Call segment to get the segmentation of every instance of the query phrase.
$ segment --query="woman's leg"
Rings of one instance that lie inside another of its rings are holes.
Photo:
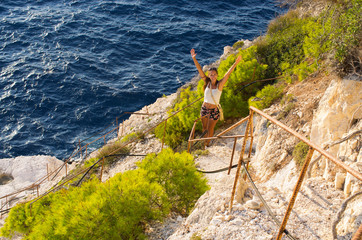
[[[214,131],[214,129],[218,120],[208,119],[209,121],[208,130],[207,128],[208,132],[208,137],[213,137]],[[209,146],[209,144],[211,140],[206,140],[206,146]]]
[[[204,133],[208,128],[208,122],[209,118],[210,117],[206,116],[201,119],[202,123],[202,128],[203,128],[202,132],[204,135]]]

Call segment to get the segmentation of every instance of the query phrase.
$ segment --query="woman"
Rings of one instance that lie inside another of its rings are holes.
[[[220,113],[218,107],[219,101],[221,96],[222,90],[228,79],[230,75],[235,68],[237,64],[241,61],[242,57],[239,55],[235,62],[220,81],[217,80],[218,76],[218,73],[216,68],[209,69],[209,73],[207,77],[201,67],[201,66],[196,59],[196,54],[194,49],[191,49],[190,53],[192,58],[201,77],[204,81],[204,101],[202,105],[201,112],[203,132],[207,131],[207,137],[212,137],[214,133],[214,128],[216,124],[220,117]],[[206,140],[205,144],[209,147],[210,140]]]

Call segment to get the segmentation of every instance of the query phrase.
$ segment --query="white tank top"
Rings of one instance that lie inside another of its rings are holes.
[[[218,87],[215,89],[210,89],[209,86],[211,84],[207,84],[209,85],[205,88],[204,95],[204,102],[217,105],[218,104],[219,104],[220,99],[222,91],[219,90]],[[211,90],[212,92],[212,97],[211,94]],[[213,100],[214,98],[215,100],[215,101]],[[215,102],[216,100],[216,104]]]

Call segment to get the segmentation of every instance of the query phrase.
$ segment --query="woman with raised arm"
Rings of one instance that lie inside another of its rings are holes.
[[[196,59],[196,54],[194,49],[191,49],[190,53],[192,58],[199,73],[199,74],[204,81],[204,87],[203,85],[204,93],[204,101],[201,108],[202,125],[203,129],[203,133],[207,130],[207,137],[212,137],[214,133],[214,129],[216,124],[220,117],[220,112],[218,106],[223,88],[227,81],[230,75],[235,68],[237,64],[241,61],[242,57],[239,55],[235,62],[229,69],[224,76],[220,81],[217,80],[218,76],[217,68],[210,68],[208,71],[209,73],[207,77],[203,71],[201,66]],[[209,146],[211,140],[206,140],[205,145]]]

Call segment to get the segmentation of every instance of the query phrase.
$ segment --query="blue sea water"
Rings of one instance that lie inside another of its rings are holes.
[[[223,47],[242,39],[253,39],[265,32],[268,22],[286,10],[280,8],[274,0],[223,0],[219,1],[161,0],[0,0],[0,158],[43,154],[52,155],[61,159],[69,155],[79,139],[83,139],[102,129],[125,111],[136,111],[144,106],[152,103],[163,94],[171,94],[188,81],[197,73],[190,56],[190,49],[195,47],[201,65],[209,64],[218,59],[223,52]]]

